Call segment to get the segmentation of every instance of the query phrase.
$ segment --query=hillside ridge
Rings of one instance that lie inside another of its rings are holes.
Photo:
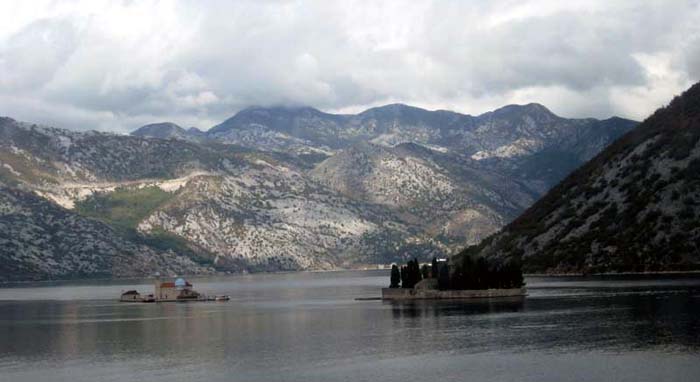
[[[700,227],[696,224],[700,211],[700,84],[695,84],[681,95],[676,97],[667,106],[657,110],[637,127],[623,136],[567,177],[501,231],[479,244],[463,251],[461,256],[478,254],[498,258],[516,257],[522,259],[525,269],[531,272],[581,272],[685,270],[698,268],[699,260]]]

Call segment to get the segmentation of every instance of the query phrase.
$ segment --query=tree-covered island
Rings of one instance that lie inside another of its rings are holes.
[[[451,260],[433,258],[430,265],[426,264],[420,265],[417,259],[409,260],[407,264],[400,267],[395,264],[391,267],[390,288],[415,289],[435,289],[443,291],[455,290],[515,289],[524,287],[524,282],[520,264],[516,260],[500,261],[490,261],[483,257],[460,256]]]

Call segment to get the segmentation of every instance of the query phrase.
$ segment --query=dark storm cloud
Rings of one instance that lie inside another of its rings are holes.
[[[47,2],[43,5],[0,4],[0,83],[0,113],[27,120],[85,129],[92,128],[127,131],[147,122],[167,120],[207,128],[248,105],[305,104],[333,111],[352,111],[387,102],[403,102],[431,108],[441,108],[477,113],[509,103],[541,102],[563,115],[605,117],[615,114],[640,119],[700,77],[700,32],[696,22],[700,17],[698,1],[652,2],[626,1],[616,2],[598,1],[573,2],[545,1],[461,2],[437,1],[385,2],[212,2]]]

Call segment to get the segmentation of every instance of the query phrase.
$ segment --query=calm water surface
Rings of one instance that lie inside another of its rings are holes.
[[[308,273],[224,277],[192,280],[199,292],[232,295],[228,303],[200,303],[126,304],[114,302],[120,291],[134,288],[150,293],[153,284],[145,280],[30,284],[0,287],[0,381],[427,381],[698,381],[700,377],[700,276],[673,277],[573,278],[527,278],[529,296],[523,301],[438,302],[396,303],[353,300],[357,297],[378,296],[378,288],[388,283],[388,271]]]

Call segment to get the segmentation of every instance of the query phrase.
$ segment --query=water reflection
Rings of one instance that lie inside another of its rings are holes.
[[[386,301],[382,303],[391,307],[394,319],[425,317],[429,316],[433,318],[441,316],[488,314],[508,313],[522,311],[525,299],[522,297],[509,297],[511,298],[464,300],[459,301],[449,300],[425,300],[403,301]]]
[[[373,295],[386,282],[385,275],[372,273],[286,275],[201,281],[197,288],[233,296],[230,303],[152,304],[124,304],[106,300],[0,301],[0,375],[13,381],[54,380],[220,380],[323,380],[348,379],[347,372],[368,380],[421,380],[441,373],[436,364],[458,376],[501,358],[535,374],[539,363],[555,359],[566,364],[574,375],[584,376],[593,366],[585,361],[599,362],[601,352],[631,355],[630,368],[652,362],[674,362],[679,354],[697,358],[700,348],[700,280],[682,279],[676,283],[671,281],[541,280],[528,280],[529,298],[464,301],[422,301],[400,302],[354,301],[354,297]],[[579,369],[559,357],[568,354],[582,360]],[[655,375],[653,370],[635,376],[639,381]],[[524,379],[508,373],[507,367],[501,379]],[[24,295],[51,292],[29,288]],[[66,294],[71,286],[62,286]]]

